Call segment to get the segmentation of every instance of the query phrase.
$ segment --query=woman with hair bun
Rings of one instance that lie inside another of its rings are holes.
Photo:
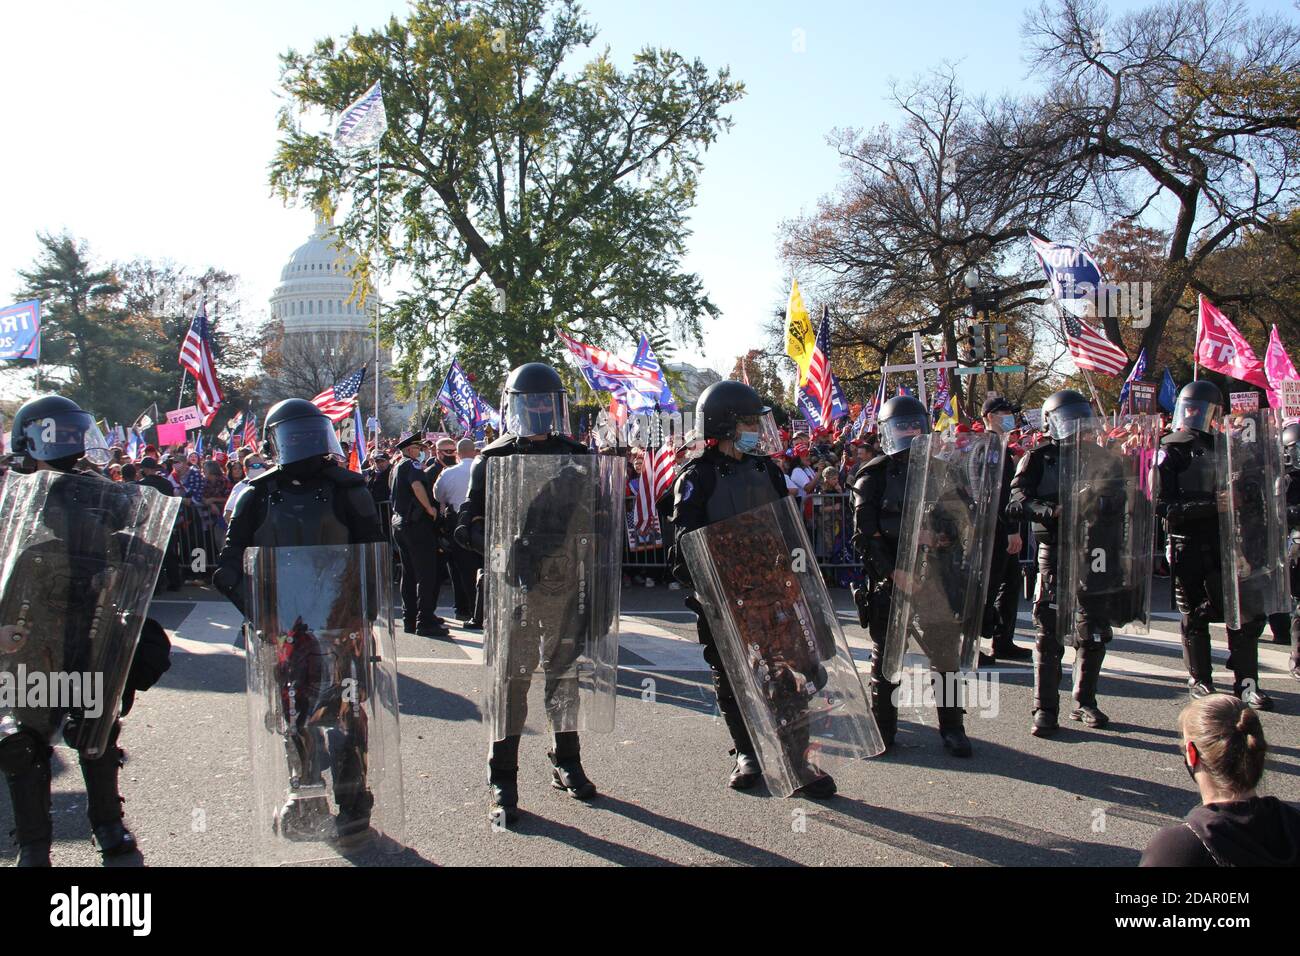
[[[1267,747],[1258,713],[1236,697],[1225,694],[1214,694],[1192,701],[1180,714],[1185,765],[1199,789],[1203,803],[1190,812],[1183,823],[1161,829],[1145,850],[1139,865],[1144,867],[1255,866],[1300,866],[1300,811],[1272,796],[1258,796],[1255,792],[1264,769]]]

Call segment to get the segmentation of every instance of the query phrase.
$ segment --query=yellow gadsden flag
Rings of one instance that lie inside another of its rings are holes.
[[[815,347],[816,336],[798,286],[795,280],[788,300],[786,322],[786,352],[795,362],[799,369],[799,385],[803,386],[807,383],[810,365]]]

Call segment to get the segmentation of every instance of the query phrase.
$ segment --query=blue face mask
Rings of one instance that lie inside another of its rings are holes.
[[[1004,430],[1008,432],[1015,428],[1015,417],[1011,415],[1001,416],[1001,423]]]
[[[752,454],[758,449],[761,439],[760,433],[756,432],[742,432],[737,435],[734,442],[735,448],[743,454]]]

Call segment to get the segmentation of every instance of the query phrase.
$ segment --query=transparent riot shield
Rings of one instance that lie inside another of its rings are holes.
[[[137,484],[112,482],[99,476],[43,471],[28,475],[10,474],[0,490],[0,672],[17,694],[0,696],[0,740],[23,726],[52,741],[69,715],[69,742],[90,757],[102,755],[120,710],[121,698],[180,502]]]
[[[1087,636],[1099,626],[1126,629],[1142,635],[1148,632],[1155,521],[1154,461],[1160,434],[1160,422],[1155,416],[1131,416],[1111,427],[1101,420],[1090,422],[1060,444],[1061,515],[1059,522],[1059,626],[1064,644],[1073,644],[1072,634]]]
[[[972,669],[976,666],[1000,495],[1005,444],[999,435],[945,432],[919,436],[910,447],[904,508],[891,606],[881,671],[891,683],[899,680],[908,643],[913,642],[928,659],[932,669],[943,674]]]
[[[395,853],[402,848],[404,817],[399,736],[396,653],[391,614],[391,568],[387,543],[250,549],[245,554],[245,575],[250,587],[246,652],[256,855],[261,864],[280,864],[332,858],[374,847]]]
[[[1286,516],[1286,475],[1282,464],[1280,432],[1273,409],[1226,414],[1216,437],[1218,460],[1217,498],[1219,510],[1226,627],[1236,628],[1274,613],[1290,613],[1290,579],[1285,561],[1287,529]]]
[[[625,483],[623,458],[610,456],[516,455],[489,459],[486,500],[486,600],[484,660],[487,671],[484,721],[493,741],[523,733],[529,711],[552,732],[613,731],[616,694]]]
[[[801,517],[793,500],[786,498],[685,534],[679,539],[695,591],[736,694],[770,792],[787,796],[847,761],[867,758],[883,751],[883,743],[819,569]]]

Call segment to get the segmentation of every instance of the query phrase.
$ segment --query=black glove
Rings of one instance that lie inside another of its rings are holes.
[[[136,692],[150,689],[170,668],[170,640],[161,625],[151,618],[146,618],[124,689],[121,714],[125,717],[133,707]]]

